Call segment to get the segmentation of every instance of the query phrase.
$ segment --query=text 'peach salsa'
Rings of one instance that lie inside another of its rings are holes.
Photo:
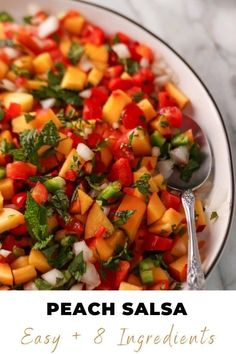
[[[179,131],[184,118],[182,111],[189,101],[173,82],[170,71],[161,59],[154,60],[153,52],[149,47],[120,32],[110,36],[79,13],[73,10],[57,16],[50,15],[39,8],[24,18],[24,24],[16,24],[11,15],[5,12],[0,12],[0,251],[0,289],[34,289],[47,290],[60,289],[107,290],[178,289],[185,280],[187,265],[187,241],[186,222],[180,196],[167,188],[165,180],[176,165],[181,171],[182,180],[188,181],[201,162],[201,154],[191,130]],[[202,231],[206,223],[202,202],[196,199],[196,225],[198,231]]]

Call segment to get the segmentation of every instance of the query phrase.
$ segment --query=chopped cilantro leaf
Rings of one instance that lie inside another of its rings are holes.
[[[0,14],[0,22],[13,22],[13,18],[10,14],[5,11],[1,11]]]
[[[118,247],[118,248],[115,255],[114,256],[109,258],[107,261],[101,263],[104,268],[112,269],[116,269],[120,266],[119,265],[120,260],[125,260],[130,261],[132,258],[132,256],[128,247],[128,242],[126,242],[124,246],[125,247]]]
[[[16,160],[18,156],[18,160],[28,161],[36,165],[39,165],[39,161],[38,150],[41,146],[45,145],[49,145],[53,147],[56,146],[60,138],[58,131],[55,125],[52,121],[47,122],[40,133],[35,129],[27,130],[20,134],[21,149],[17,149],[13,151],[13,155]]]
[[[138,103],[139,102],[141,101],[144,96],[144,94],[141,90],[141,92],[138,92],[133,95],[133,98],[134,102]]]
[[[28,231],[33,239],[37,242],[36,247],[40,249],[44,247],[51,241],[52,237],[52,236],[48,234],[47,214],[47,210],[44,206],[37,204],[30,193],[28,193],[26,203],[25,218],[27,226]]]
[[[76,65],[82,56],[84,52],[84,47],[78,43],[74,42],[72,42],[72,43],[69,50],[68,54],[68,58],[71,60],[72,64]]]
[[[73,260],[68,267],[68,270],[73,277],[78,281],[80,281],[82,277],[86,270],[86,264],[83,258],[83,252],[80,252]]]
[[[128,220],[135,212],[135,210],[122,210],[124,211],[119,211],[114,214],[114,219],[113,224],[116,226],[121,226],[125,224]]]
[[[50,199],[50,203],[55,210],[56,210],[59,215],[63,217],[65,221],[68,221],[69,219],[68,209],[69,207],[69,200],[67,196],[64,191],[65,190],[59,189],[57,190],[56,190],[54,194]]]
[[[27,123],[28,123],[34,119],[35,117],[35,115],[31,113],[25,113],[24,116]]]
[[[181,170],[180,176],[181,178],[184,182],[188,182],[191,178],[194,171],[198,170],[200,166],[199,162],[195,161],[197,160],[190,159],[187,165],[184,166]]]
[[[0,39],[0,47],[14,47],[14,44],[13,40],[9,39]]]
[[[210,220],[214,220],[218,218],[219,216],[217,212],[215,211],[214,211],[211,213]]]
[[[33,16],[24,16],[23,19],[24,23],[29,24],[31,24],[31,22],[33,18]]]
[[[14,64],[12,64],[11,68],[15,75],[16,74],[18,76],[29,78],[31,76],[30,71],[24,68],[21,68]]]
[[[138,72],[139,68],[140,68],[140,64],[136,61],[129,58],[125,59],[122,59],[121,62],[124,66],[124,71],[131,75],[132,75]]]
[[[134,187],[137,187],[140,193],[142,193],[146,198],[147,199],[150,192],[150,188],[149,181],[151,177],[152,176],[148,173],[145,173],[135,182]]]

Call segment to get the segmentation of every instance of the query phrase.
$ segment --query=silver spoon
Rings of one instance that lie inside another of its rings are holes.
[[[209,143],[198,124],[194,120],[187,116],[185,116],[181,131],[184,131],[188,129],[192,129],[195,140],[201,147],[202,161],[200,168],[194,172],[189,182],[184,182],[180,177],[180,173],[176,167],[171,175],[167,180],[168,186],[180,192],[181,192],[181,198],[186,217],[189,237],[188,244],[188,259],[187,282],[187,290],[197,290],[202,289],[205,283],[205,278],[201,263],[196,233],[195,220],[195,197],[193,191],[203,185],[210,175],[212,167],[212,155]]]

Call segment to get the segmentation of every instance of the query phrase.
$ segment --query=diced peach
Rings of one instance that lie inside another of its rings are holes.
[[[169,280],[169,278],[168,274],[165,270],[160,267],[155,267],[152,269],[153,275],[154,283],[156,283],[163,280]]]
[[[45,256],[41,251],[35,249],[31,249],[29,256],[29,264],[34,267],[42,273],[44,273],[48,272],[52,268],[49,264],[46,257]]]
[[[179,258],[175,261],[170,264],[169,265],[169,271],[172,277],[176,280],[180,282],[184,282],[186,280],[187,270],[187,255],[185,255]]]
[[[27,266],[21,268],[15,269],[14,268],[12,272],[13,274],[14,282],[16,285],[25,283],[35,279],[37,277],[37,273],[35,269],[36,268],[31,265],[27,265]]]
[[[83,89],[86,83],[87,77],[86,73],[83,72],[83,71],[76,67],[70,66],[68,66],[61,83],[61,88],[66,89],[74,90],[78,90],[78,91]]]
[[[114,227],[113,225],[104,213],[99,205],[95,202],[89,212],[88,215],[85,227],[85,239],[89,238],[94,237],[95,232],[102,226],[103,226],[108,234],[112,234],[114,231]]]
[[[166,210],[166,209],[165,205],[164,205],[156,192],[151,195],[147,208],[147,221],[148,225],[152,224],[161,218]]]
[[[29,265],[29,256],[21,256],[16,259],[16,260],[11,263],[11,267],[12,269],[16,269],[24,267],[28,265]]]
[[[24,219],[24,215],[18,211],[14,209],[10,208],[3,208],[0,212],[0,233],[10,230],[22,224],[24,224],[25,220]]]
[[[7,263],[0,263],[0,283],[4,284],[2,285],[7,285],[12,286],[13,284],[13,276],[11,268],[9,264]]]
[[[157,114],[157,113],[149,100],[145,98],[146,99],[141,100],[138,104],[139,108],[144,112],[144,116],[145,116],[147,122],[148,122],[154,118]]]
[[[33,61],[33,65],[34,69],[37,74],[41,74],[46,73],[53,68],[53,61],[49,53],[45,52],[37,56]]]
[[[139,227],[141,223],[146,210],[146,205],[144,201],[139,198],[132,196],[129,195],[125,195],[120,205],[117,210],[117,212],[119,212],[127,210],[133,210],[134,214],[130,216],[125,224],[120,227],[122,229],[126,232],[131,242],[134,241],[135,236]]]
[[[84,17],[83,17],[79,15],[78,16],[74,16],[68,17],[67,18],[63,20],[63,27],[70,33],[74,35],[79,35],[84,25],[85,21]]]
[[[184,93],[171,82],[167,82],[165,85],[165,89],[169,94],[170,96],[174,98],[180,108],[183,109],[189,102],[189,100]]]
[[[9,200],[13,197],[14,193],[14,187],[13,180],[9,178],[5,178],[0,180],[0,192],[1,192],[3,197],[5,200]]]
[[[127,104],[131,102],[131,98],[124,92],[121,90],[116,90],[111,93],[111,94],[103,107],[103,119],[109,123],[111,124],[119,121],[122,111]]]
[[[128,291],[135,290],[142,290],[143,288],[144,287],[134,285],[127,282],[121,282],[119,288],[119,290],[123,290],[124,292],[124,290]]]

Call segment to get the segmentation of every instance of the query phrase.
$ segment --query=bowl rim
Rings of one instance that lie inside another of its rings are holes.
[[[200,83],[211,101],[217,113],[220,120],[223,132],[227,143],[228,155],[228,160],[230,167],[230,175],[232,190],[230,204],[230,212],[229,219],[226,231],[223,239],[222,244],[214,260],[205,275],[207,279],[213,270],[219,261],[222,255],[229,237],[229,233],[232,225],[233,217],[235,206],[235,196],[234,173],[234,168],[233,164],[232,151],[229,138],[224,120],[222,115],[218,107],[216,102],[211,93],[203,81],[191,66],[172,46],[160,37],[142,25],[138,23],[134,20],[116,10],[111,9],[105,6],[99,4],[93,3],[83,0],[77,0],[78,3],[82,3],[92,7],[99,8],[108,12],[109,12],[130,22],[137,26],[158,40],[173,52],[188,68],[192,72],[196,78]]]

